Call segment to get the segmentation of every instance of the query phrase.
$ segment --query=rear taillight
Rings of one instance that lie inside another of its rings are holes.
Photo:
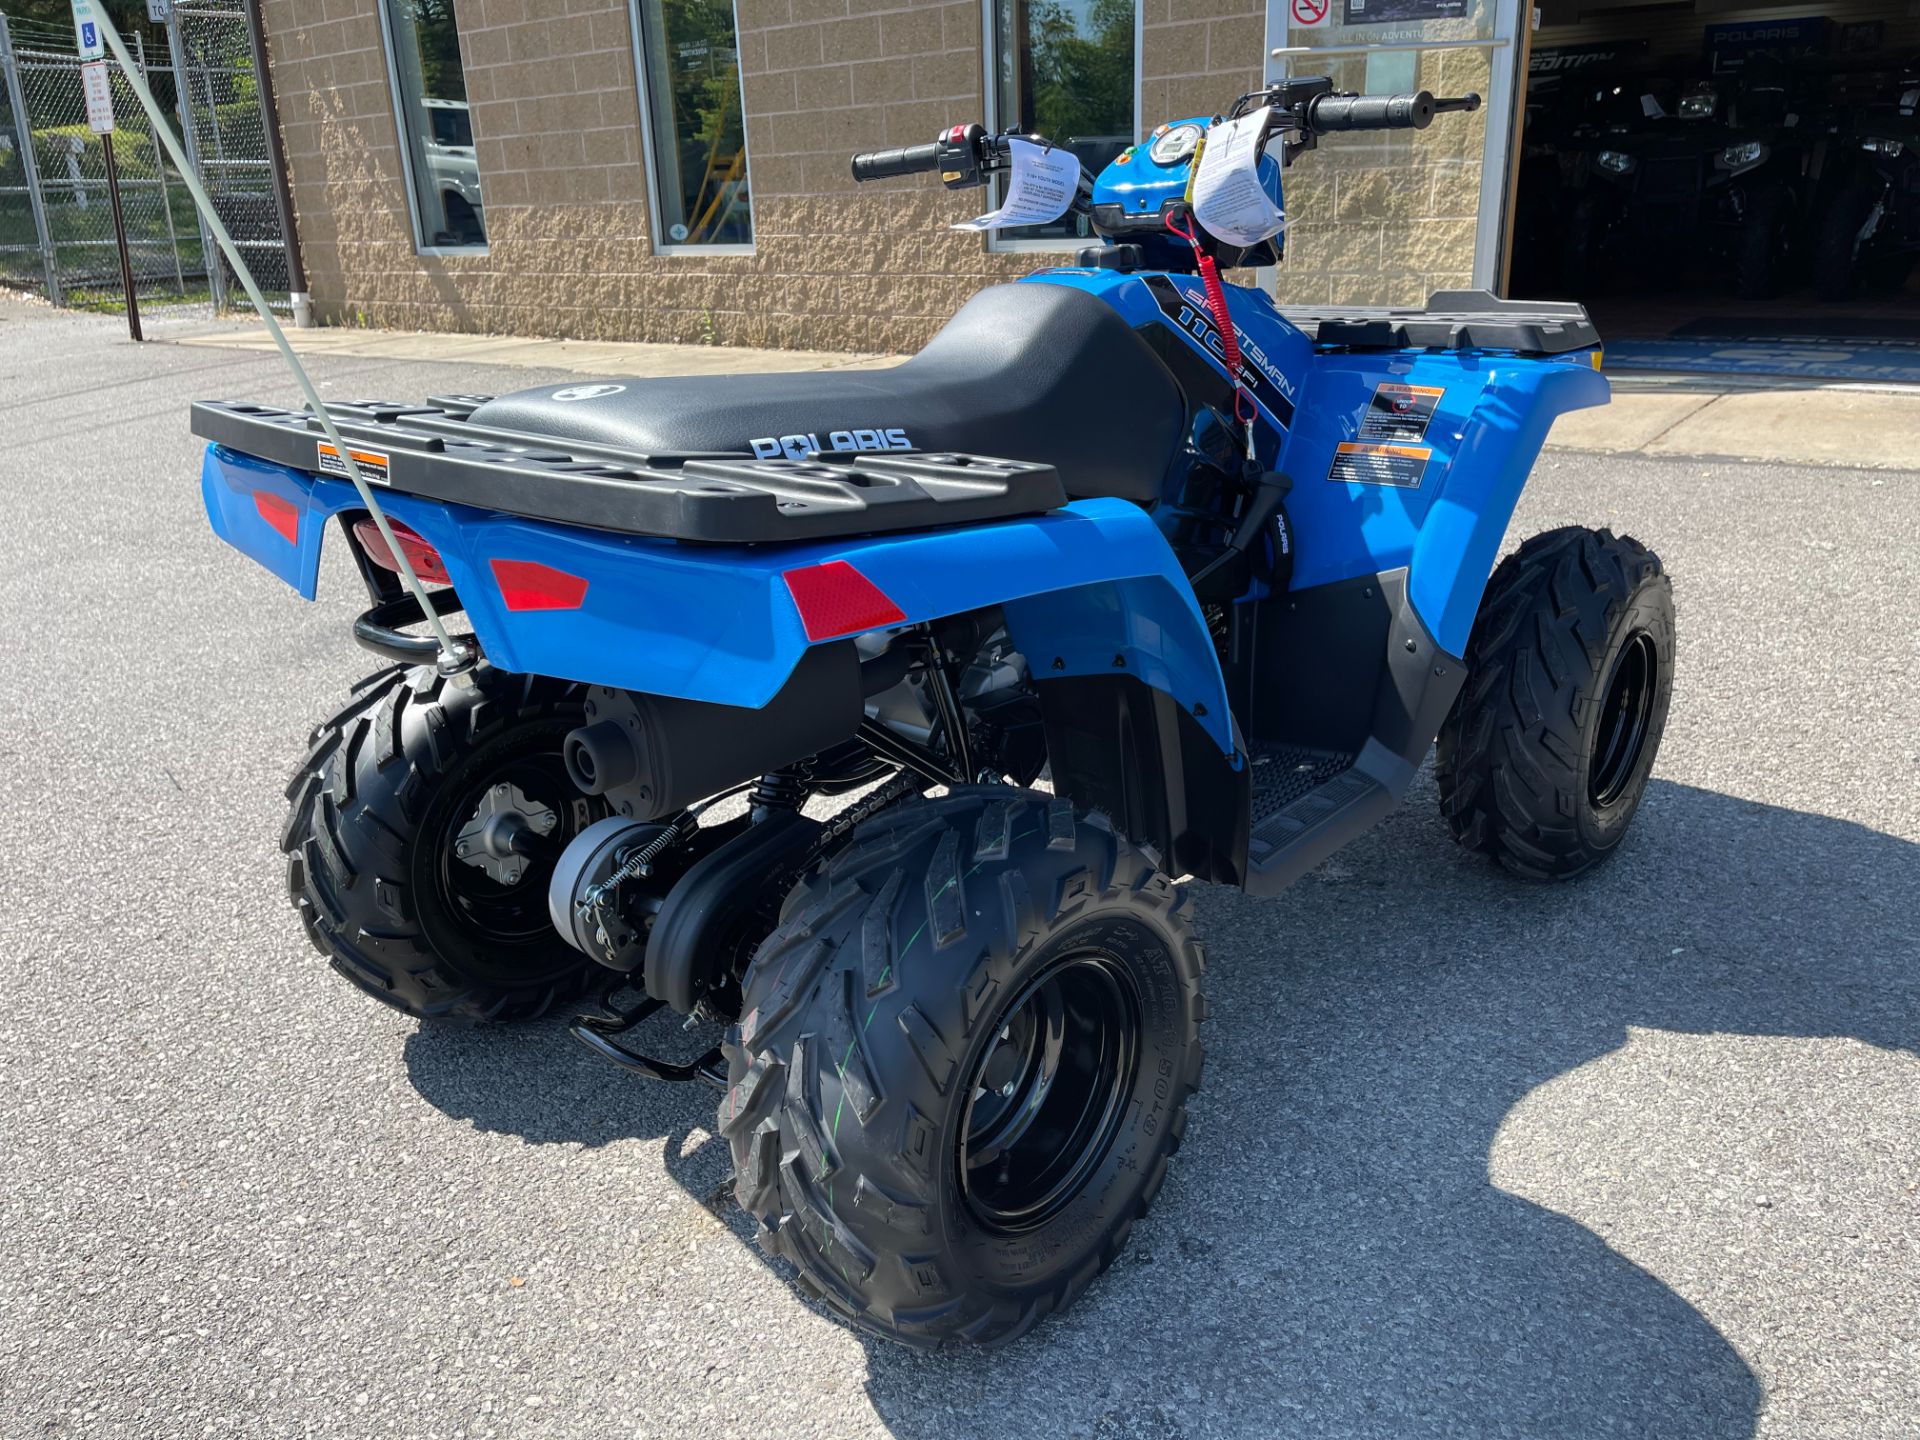
[[[388,520],[404,555],[421,581],[430,585],[451,585],[450,579],[441,556],[430,544],[408,527],[396,521]],[[372,518],[358,520],[352,528],[368,559],[381,568],[397,574],[401,568]]]

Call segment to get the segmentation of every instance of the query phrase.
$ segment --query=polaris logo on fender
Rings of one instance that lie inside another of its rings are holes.
[[[837,430],[829,432],[826,443],[822,444],[817,432],[752,439],[749,443],[756,459],[788,458],[798,460],[822,453],[846,452],[907,451],[915,447],[903,428]]]

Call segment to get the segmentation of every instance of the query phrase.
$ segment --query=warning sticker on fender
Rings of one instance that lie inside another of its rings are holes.
[[[349,452],[361,475],[368,483],[386,486],[390,485],[389,470],[389,456],[381,452],[352,448]],[[318,463],[321,473],[347,479],[351,478],[346,464],[335,446],[325,441],[318,443]]]
[[[1438,404],[1445,394],[1444,388],[1385,383],[1377,385],[1362,417],[1358,435],[1360,440],[1418,442],[1424,439]]]
[[[1326,479],[1336,482],[1418,488],[1433,452],[1431,447],[1348,442],[1338,444]]]

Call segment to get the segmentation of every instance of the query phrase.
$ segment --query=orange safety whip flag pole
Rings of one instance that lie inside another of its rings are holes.
[[[402,581],[416,601],[439,649],[439,665],[445,670],[459,669],[476,659],[470,647],[455,642],[445,628],[423,584],[357,462],[266,301],[254,277],[217,212],[111,20],[89,0],[72,0],[83,57],[89,44],[104,44],[116,59],[151,122],[155,136],[179,170],[195,204],[293,374],[314,417],[340,457],[350,479],[396,563]]]

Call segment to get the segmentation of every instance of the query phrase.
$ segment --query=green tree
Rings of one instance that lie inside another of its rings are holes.
[[[403,0],[400,17],[414,27],[421,64],[424,96],[460,102],[466,99],[463,67],[460,56],[458,30],[452,0]]]
[[[726,154],[742,144],[738,73],[733,13],[730,0],[663,0],[661,10],[672,83],[674,116],[678,133],[686,140],[697,139]]]
[[[1063,0],[1037,0],[1029,12],[1032,66],[1032,126],[1040,133],[1061,141],[1094,136],[1124,136],[1131,140],[1134,127],[1134,0],[1097,0],[1070,8]]]

